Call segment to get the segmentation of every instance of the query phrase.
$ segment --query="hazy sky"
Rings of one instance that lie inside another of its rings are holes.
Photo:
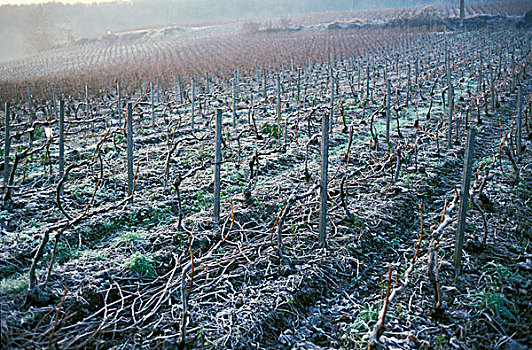
[[[0,0],[0,5],[6,5],[8,4],[13,5],[34,4],[52,2],[59,2],[71,4],[76,3],[93,3],[110,2],[114,0]]]

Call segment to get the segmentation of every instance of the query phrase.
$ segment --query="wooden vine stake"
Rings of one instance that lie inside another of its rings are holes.
[[[87,83],[85,86],[85,90],[86,108],[86,116],[87,120],[89,118],[90,110],[89,92],[89,87]],[[94,127],[94,121],[93,123],[93,129]]]
[[[175,103],[178,104],[179,104],[180,100],[179,102],[180,87],[179,86],[177,77],[176,76],[175,85],[175,89],[174,87],[175,93]]]
[[[465,160],[463,169],[463,173],[458,218],[458,225],[456,233],[455,248],[454,257],[455,277],[459,276],[461,272],[461,263],[464,234],[468,204],[470,183],[473,163],[474,159],[474,146],[476,131],[475,127],[470,127],[466,143],[466,147]]]
[[[10,140],[10,106],[9,102],[5,102],[5,137],[4,160],[4,184],[7,189],[9,178],[9,162]]]
[[[236,130],[237,124],[237,109],[236,111],[237,105],[237,87],[236,76],[235,79],[233,82],[233,99],[232,103],[233,115],[233,128],[235,128]]]
[[[32,95],[31,88],[28,84],[27,91],[28,89],[28,98],[29,108],[30,116],[32,117],[32,121],[34,119],[35,115],[33,105],[33,100]]]
[[[180,76],[178,73],[177,78],[179,89],[179,94],[181,99],[181,103],[184,104],[184,93],[182,84]]]
[[[523,100],[522,95],[521,85],[519,85],[518,90],[518,106],[517,127],[517,136],[516,134],[517,140],[516,139],[517,149],[517,160],[518,162],[521,156],[522,144],[522,104]]]
[[[328,166],[328,158],[329,136],[329,117],[327,114],[323,114],[322,119],[322,132],[321,155],[322,156],[320,173],[320,188],[321,186],[320,198],[319,231],[320,246],[326,249],[327,223],[327,198]],[[332,110],[333,98],[331,100],[331,112]]]
[[[280,135],[281,127],[281,90],[280,75],[277,75],[277,88],[276,107],[277,121],[278,131],[278,135]]]
[[[192,96],[191,115],[191,128],[194,129],[195,127],[195,81],[196,80],[192,79]]]
[[[121,94],[121,87],[120,82],[117,82],[117,103],[118,117],[118,121],[119,125],[124,125],[120,123],[122,122],[122,121]]]
[[[268,100],[267,99],[267,85],[266,76],[266,72],[263,68],[263,93],[264,101]]]
[[[390,121],[391,117],[390,112],[391,97],[390,88],[390,81],[391,80],[387,79],[386,84],[387,84],[386,101],[386,144],[389,150],[390,148],[391,150],[390,139]]]
[[[57,119],[58,115],[57,102],[56,95],[55,86],[56,85],[52,86],[52,93],[53,103],[55,116]]]
[[[237,65],[235,73],[235,78],[237,90],[237,94],[238,92],[238,88],[239,72],[239,68]]]
[[[60,102],[59,113],[59,178],[61,179],[64,175],[64,102],[61,98]]]
[[[30,118],[32,122],[35,121],[35,112],[33,106],[33,100],[31,90],[31,88],[28,84],[28,92],[29,108]],[[33,136],[34,138],[33,132],[30,132],[29,137],[29,147],[30,149],[33,148]]]
[[[151,117],[152,129],[155,128],[155,115],[154,96],[154,89],[153,82],[150,82],[150,86],[151,108]]]
[[[419,63],[417,58],[416,57],[415,64],[415,81],[416,91],[419,90]]]
[[[132,204],[133,202],[132,193],[133,195],[133,176],[134,178],[133,171],[133,108],[132,103],[128,103],[127,108],[127,164],[128,170],[128,194],[131,198],[130,197],[129,203]]]
[[[366,68],[366,100],[370,101],[369,100],[370,86],[370,76],[369,65],[369,61]]]
[[[407,83],[406,99],[405,104],[406,108],[410,107],[409,106],[410,99],[411,83],[411,68],[410,64],[408,64]]]
[[[450,85],[449,86],[449,99],[448,103],[449,107],[447,112],[448,114],[448,138],[447,147],[448,149],[452,148],[452,140],[453,130],[452,125],[453,121],[454,105],[454,89],[452,84]]]
[[[301,86],[301,70],[299,67],[297,70],[298,77],[297,80],[297,94],[296,101],[299,109],[300,104],[300,100]]]
[[[358,71],[357,86],[357,90],[361,90],[361,63],[359,59],[358,62]]]
[[[160,79],[158,75],[156,82],[157,82],[157,103],[160,103]]]
[[[333,128],[334,122],[334,113],[335,93],[335,83],[334,70],[332,64],[330,68],[331,84],[331,97],[330,116],[329,126],[329,130],[331,133]]]
[[[222,110],[217,108],[216,115],[216,120],[215,143],[215,152],[214,175],[214,219],[215,225],[219,225],[220,219],[220,195],[221,191],[220,186],[221,149],[222,133]]]
[[[495,93],[494,80],[494,74],[493,69],[490,69],[491,88],[491,106],[492,114],[495,115],[496,97]]]

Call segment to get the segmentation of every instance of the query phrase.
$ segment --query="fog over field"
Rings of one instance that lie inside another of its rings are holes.
[[[123,1],[130,1],[128,0],[58,0],[4,0],[0,0],[0,5],[31,5],[47,3],[58,2],[65,4],[76,4],[80,3],[87,4],[95,4],[107,2]]]
[[[217,20],[244,20],[261,19],[302,13],[404,6],[404,7],[423,6],[432,2],[424,0],[321,0],[314,1],[300,0],[134,0],[97,3],[87,0],[82,3],[72,0],[68,4],[47,2],[39,5],[34,4],[18,6],[28,1],[3,0],[0,5],[8,3],[17,4],[0,6],[0,61],[12,60],[47,49],[51,46],[73,41],[82,37],[101,35],[109,31],[118,31],[133,28],[175,23]],[[454,4],[451,0],[437,2],[445,5]],[[43,2],[30,0],[29,2],[36,3]]]

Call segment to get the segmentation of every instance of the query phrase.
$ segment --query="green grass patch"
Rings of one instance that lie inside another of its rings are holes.
[[[135,276],[142,277],[157,277],[156,266],[156,261],[152,259],[151,255],[147,254],[143,254],[138,252],[136,252],[128,258],[127,258],[122,267],[132,272]]]
[[[55,263],[60,265],[65,263],[71,260],[79,257],[80,252],[76,247],[71,247],[67,241],[58,241],[57,248],[55,256]],[[53,245],[49,245],[49,249],[43,257],[44,260],[50,260],[52,256]]]
[[[268,135],[273,133],[273,137],[277,139],[279,138],[279,131],[280,131],[277,125],[271,124],[268,122],[264,122],[260,128],[261,132],[264,134],[268,134]]]
[[[503,319],[516,321],[517,319],[515,315],[517,311],[516,305],[511,301],[501,292],[494,286],[486,287],[481,291],[475,291],[472,295],[472,301],[467,305],[482,309],[486,309],[493,315]]]
[[[147,233],[141,230],[137,230],[135,231],[130,231],[122,233],[120,236],[116,237],[111,247],[114,248],[122,247],[124,246],[128,246],[133,243],[141,243],[147,241]]]
[[[28,288],[28,277],[21,274],[10,276],[0,281],[0,295],[18,294]]]

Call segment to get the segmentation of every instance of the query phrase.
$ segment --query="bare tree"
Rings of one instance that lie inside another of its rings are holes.
[[[31,52],[40,52],[50,47],[52,43],[50,36],[50,32],[46,9],[42,4],[37,6],[32,6],[29,11],[23,34],[29,46],[28,51]]]
[[[61,22],[56,25],[55,42],[60,43],[70,43],[74,42],[75,38],[73,34],[73,31],[70,26],[63,22]]]

